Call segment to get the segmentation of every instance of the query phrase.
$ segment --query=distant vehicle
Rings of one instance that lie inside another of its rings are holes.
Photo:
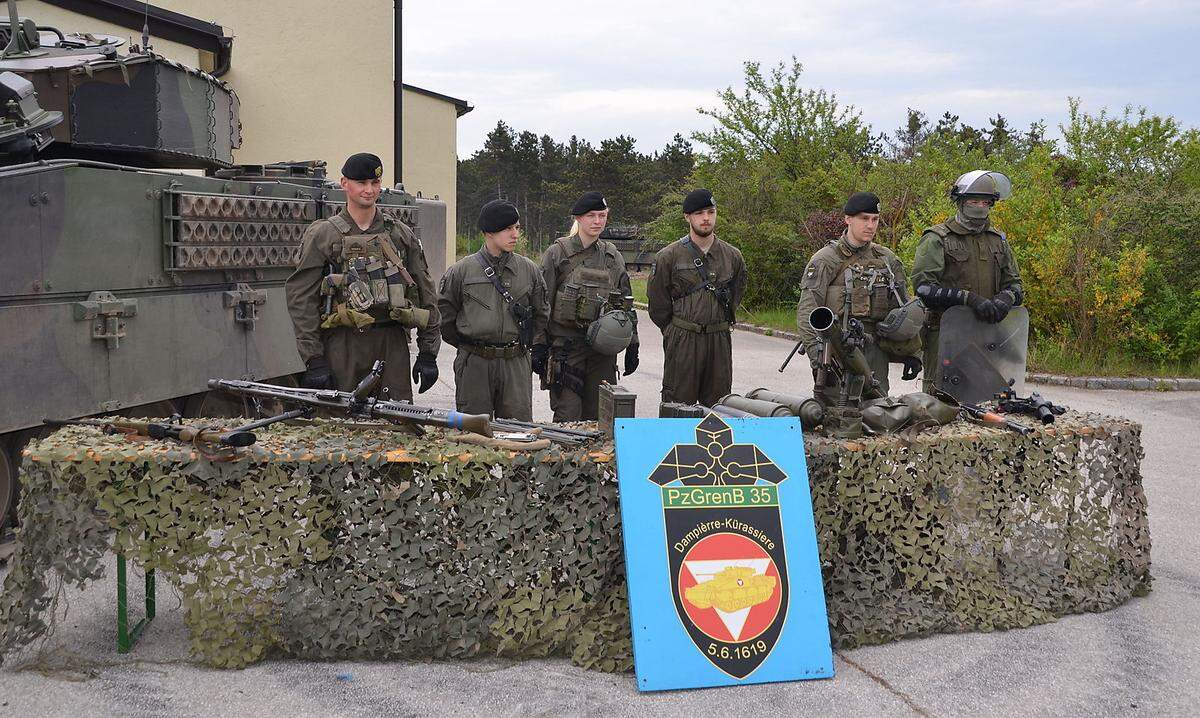
[[[641,227],[636,225],[608,225],[599,237],[612,242],[622,254],[627,269],[633,271],[647,269],[652,265],[654,256],[659,247],[650,245],[648,241],[644,239]]]
[[[43,417],[72,418],[116,411],[134,416],[229,416],[248,412],[241,400],[207,391],[207,380],[214,377],[285,382],[302,368],[282,286],[297,260],[301,235],[310,221],[339,212],[345,195],[326,179],[323,161],[235,166],[232,153],[242,142],[237,94],[218,78],[136,46],[122,53],[122,38],[91,33],[69,34],[17,17],[14,0],[8,0],[9,20],[0,35],[0,258],[0,530],[14,509],[19,448],[40,432]],[[379,203],[383,211],[436,241],[445,232],[445,203],[387,189]]]

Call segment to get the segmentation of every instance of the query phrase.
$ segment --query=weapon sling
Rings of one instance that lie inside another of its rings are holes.
[[[532,307],[525,307],[519,304],[507,289],[503,285],[495,270],[480,253],[476,253],[475,257],[492,285],[505,301],[514,317],[517,321],[522,345],[528,347],[532,342],[532,336],[528,336],[528,326],[532,319]]]

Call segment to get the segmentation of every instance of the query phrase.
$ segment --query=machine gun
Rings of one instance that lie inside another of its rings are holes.
[[[258,437],[252,431],[275,423],[308,415],[312,411],[305,407],[253,422],[228,430],[190,426],[179,423],[181,419],[178,415],[172,416],[167,423],[142,421],[113,417],[105,418],[64,420],[56,419],[43,419],[44,425],[57,427],[72,425],[94,426],[102,429],[108,433],[147,437],[153,439],[169,439],[194,445],[198,448],[205,446],[218,446],[232,448],[246,447],[255,443]]]
[[[996,394],[995,399],[999,413],[1018,413],[1037,417],[1042,424],[1050,424],[1054,422],[1056,415],[1061,415],[1066,412],[1066,407],[1054,404],[1045,399],[1035,392],[1025,399],[1017,397],[1014,390],[1010,388]]]
[[[488,437],[493,436],[488,415],[469,415],[449,410],[418,406],[406,401],[376,397],[385,364],[382,360],[376,360],[370,372],[363,378],[352,392],[329,390],[294,388],[241,380],[212,379],[208,381],[209,388],[260,399],[274,399],[286,405],[303,405],[311,410],[322,409],[357,419],[378,419],[417,426],[427,425],[462,430]]]

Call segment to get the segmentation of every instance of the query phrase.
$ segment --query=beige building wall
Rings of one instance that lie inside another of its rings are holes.
[[[436,196],[446,203],[446,268],[455,263],[457,158],[456,151],[456,131],[457,109],[454,104],[410,90],[406,88],[403,95],[403,180],[406,190],[414,194],[418,191],[428,199]]]
[[[393,0],[194,0],[152,0],[153,5],[220,25],[234,38],[231,70],[221,78],[235,88],[241,103],[242,147],[234,152],[237,163],[319,159],[327,161],[329,175],[336,178],[344,158],[358,151],[372,151],[384,160],[386,185],[394,184],[393,65]],[[431,198],[437,196],[447,203],[447,266],[454,262],[456,175],[456,105],[408,90],[404,92],[403,180],[407,190]],[[92,30],[140,41],[140,32],[104,23],[34,0],[18,0],[19,13],[66,32]],[[152,45],[158,53],[194,67],[200,65],[199,50],[152,36]]]

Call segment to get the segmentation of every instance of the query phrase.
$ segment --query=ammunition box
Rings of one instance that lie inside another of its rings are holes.
[[[613,385],[603,381],[599,387],[598,414],[598,422],[599,428],[607,438],[612,438],[614,433],[614,422],[616,418],[631,418],[635,416],[635,410],[636,394],[627,390],[619,385]]]
[[[702,406],[694,404],[685,404],[674,402],[660,402],[659,409],[659,418],[703,418],[710,411]]]

